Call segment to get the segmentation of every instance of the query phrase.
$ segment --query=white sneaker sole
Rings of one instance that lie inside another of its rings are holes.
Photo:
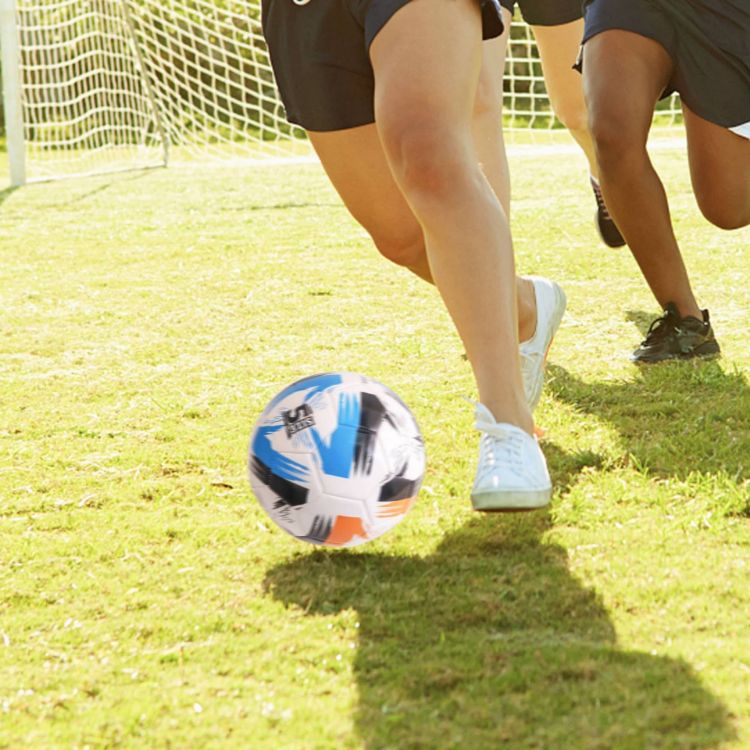
[[[482,512],[520,512],[537,510],[549,506],[552,494],[552,488],[542,490],[530,491],[520,490],[472,494],[471,499],[474,510]]]

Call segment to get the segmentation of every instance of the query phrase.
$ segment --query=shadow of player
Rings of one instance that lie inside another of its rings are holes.
[[[289,606],[298,606],[311,616],[355,608],[359,618],[359,642],[354,664],[359,696],[354,723],[367,748],[425,748],[584,750],[664,750],[671,748],[707,750],[735,736],[724,705],[704,687],[689,665],[681,660],[621,649],[600,597],[569,573],[566,549],[542,540],[548,521],[544,514],[523,517],[475,519],[445,539],[432,556],[426,558],[317,550],[270,570],[265,581],[266,591]]]
[[[750,453],[750,387],[746,375],[739,371],[727,372],[718,360],[675,362],[640,367],[634,380],[585,383],[563,368],[555,365],[548,366],[547,391],[557,399],[613,424],[623,438],[625,448],[644,467],[657,476],[672,476],[682,479],[693,473],[728,475],[738,482],[750,477],[750,466],[746,458]]]

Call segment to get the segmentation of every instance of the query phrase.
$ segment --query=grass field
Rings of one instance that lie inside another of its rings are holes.
[[[476,394],[456,336],[432,289],[381,259],[345,212],[317,165],[161,170],[32,186],[0,194],[0,749],[144,748],[574,750],[746,750],[750,745],[750,318],[750,232],[723,233],[707,225],[694,205],[682,150],[654,154],[671,196],[675,222],[700,300],[710,307],[725,356],[720,361],[637,370],[626,359],[657,310],[628,253],[600,247],[592,227],[593,202],[578,154],[516,155],[513,159],[515,240],[520,271],[548,274],[565,285],[570,307],[550,357],[549,380],[538,414],[556,492],[549,512],[519,518],[473,515],[468,498],[476,455],[471,410],[461,397]],[[316,551],[271,526],[250,494],[245,465],[250,426],[278,388],[300,376],[330,370],[362,371],[392,386],[412,408],[423,430],[429,465],[419,503],[397,530],[355,551]]]

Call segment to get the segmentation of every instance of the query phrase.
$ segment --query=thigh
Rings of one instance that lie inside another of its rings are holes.
[[[360,127],[330,132],[308,132],[308,136],[328,176],[350,213],[368,232],[379,246],[412,246],[422,241],[422,229],[392,175],[375,123]],[[497,155],[498,150],[504,154],[501,123],[502,91],[502,74],[508,30],[502,36],[483,42],[481,82],[478,88],[474,106],[473,121],[477,152],[490,182],[501,200],[507,192],[507,163]]]
[[[720,224],[740,226],[747,222],[750,209],[750,139],[738,135],[727,128],[705,120],[696,114],[683,102],[683,110],[688,143],[689,164],[693,188],[701,208],[710,220]],[[716,220],[711,214],[726,215],[727,221]]]
[[[380,131],[400,130],[403,125],[415,126],[429,132],[454,127],[470,128],[482,62],[482,28],[479,4],[474,0],[413,0],[393,15],[370,45],[370,56],[375,76],[375,115]]]
[[[672,74],[672,59],[663,46],[654,40],[633,32],[616,29],[610,29],[597,34],[586,41],[583,50],[583,80],[585,97],[593,130],[598,124],[604,126],[610,134],[636,138],[645,144],[653,115],[654,108]]]
[[[421,242],[422,230],[394,179],[389,166],[375,125],[371,124],[356,128],[332,132],[309,132],[308,136],[329,178],[353,217],[365,228],[379,247],[411,245]]]
[[[553,109],[564,122],[580,117],[585,113],[585,107],[581,77],[573,67],[575,63],[583,36],[583,18],[571,22],[554,26],[533,26],[533,31],[539,52],[547,91]]]
[[[488,112],[498,117],[502,114],[504,69],[511,21],[511,14],[504,7],[503,16],[505,31],[499,36],[483,42],[482,49],[482,65],[475,99],[474,114],[480,115]]]
[[[503,78],[510,21],[510,13],[504,8],[505,31],[501,36],[484,42],[482,65],[474,108],[472,128],[477,158],[491,186],[508,216],[510,207],[510,179],[502,127]]]

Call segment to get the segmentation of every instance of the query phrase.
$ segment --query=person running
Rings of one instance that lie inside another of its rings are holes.
[[[707,311],[699,308],[673,231],[666,194],[645,148],[656,102],[676,90],[680,94],[687,138],[687,149],[693,191],[704,217],[719,228],[732,229],[750,225],[750,5],[744,0],[586,0],[585,29],[580,63],[604,197],[664,315],[653,322],[644,340],[631,357],[637,363],[716,356],[720,352]]]
[[[517,4],[523,18],[532,30],[538,50],[546,89],[552,110],[582,149],[588,163],[590,184],[596,201],[595,225],[602,240],[608,246],[614,248],[625,246],[625,241],[607,208],[599,185],[598,170],[593,142],[588,127],[586,106],[581,79],[572,66],[577,56],[584,29],[582,6],[581,0],[499,0],[512,16]]]
[[[559,286],[543,278],[516,279],[510,230],[502,203],[507,203],[507,177],[495,108],[478,105],[477,90],[495,83],[485,61],[503,41],[500,0],[345,0],[333,3],[328,0],[262,0],[262,20],[276,81],[290,121],[305,128],[326,172],[354,218],[369,232],[380,252],[436,286],[462,340],[475,377],[480,399],[474,412],[480,435],[479,463],[471,495],[474,509],[485,511],[536,509],[549,504],[551,483],[545,460],[534,435],[532,412],[541,392],[545,354],[562,317],[566,298]]]

